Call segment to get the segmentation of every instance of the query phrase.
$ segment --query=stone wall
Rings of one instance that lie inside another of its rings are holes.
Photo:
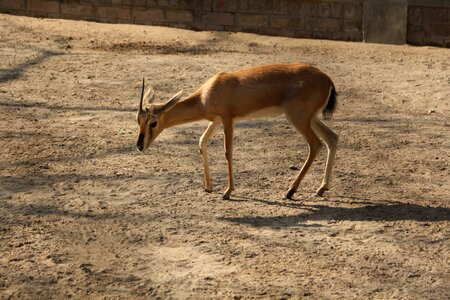
[[[0,0],[0,12],[38,17],[62,18],[114,23],[126,23],[167,26],[198,30],[239,31],[271,35],[306,38],[318,38],[351,41],[403,44],[407,42],[417,45],[430,45],[450,47],[450,0]]]
[[[362,5],[360,0],[325,0],[321,1],[283,0],[89,0],[0,0],[0,12],[40,17],[66,18],[115,23],[128,23],[169,26],[199,30],[214,30],[239,31],[282,36],[310,38],[320,38],[342,40],[362,41]]]

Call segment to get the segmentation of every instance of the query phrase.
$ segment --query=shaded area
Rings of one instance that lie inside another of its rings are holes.
[[[114,219],[120,216],[123,217],[124,213],[118,213],[109,211],[105,212],[82,211],[62,209],[55,206],[43,204],[33,204],[15,205],[7,203],[0,202],[0,210],[10,211],[17,215],[28,216],[61,216],[73,218],[77,219],[80,218],[88,218],[94,220]],[[4,217],[0,217],[0,221],[2,225],[27,225],[25,224],[33,222],[29,220],[28,221],[22,220],[24,222],[19,222],[18,218],[11,219]]]
[[[191,41],[190,43],[178,41],[173,41],[169,43],[164,43],[153,41],[128,41],[112,43],[104,43],[96,42],[91,45],[91,49],[98,51],[102,51],[124,53],[134,52],[149,55],[178,55],[182,54],[187,55],[204,55],[222,53],[236,53],[245,54],[249,52],[244,50],[239,50],[224,44],[229,38],[230,33],[211,32],[209,38],[194,44]],[[249,51],[251,51],[262,54],[266,54],[271,53],[271,49],[263,46],[255,42],[251,42],[246,45]]]
[[[256,227],[270,227],[274,228],[303,226],[303,223],[309,221],[380,221],[384,222],[389,221],[402,221],[407,220],[423,222],[427,222],[450,221],[450,208],[442,207],[434,207],[418,205],[414,204],[394,203],[387,201],[387,204],[371,204],[371,202],[363,201],[359,203],[370,203],[363,206],[353,207],[336,207],[327,205],[309,204],[295,203],[289,202],[284,205],[274,201],[256,199],[256,201],[270,205],[278,205],[298,208],[306,212],[291,216],[254,216],[232,217],[222,217],[217,219],[224,221],[250,225]]]
[[[95,182],[107,182],[111,184],[116,181],[119,182],[130,180],[136,181],[143,180],[148,180],[149,176],[145,173],[138,175],[134,174],[132,175],[122,174],[100,175],[92,174],[86,175],[73,173],[69,174],[56,174],[50,175],[33,173],[28,176],[0,176],[0,181],[2,189],[0,195],[3,193],[7,193],[30,192],[34,190],[47,189],[57,183],[63,183],[67,186],[72,186],[84,181]],[[152,177],[151,181],[153,184],[157,182],[162,183],[166,183],[175,176],[169,172],[165,174]]]
[[[123,154],[132,153],[135,151],[134,144],[131,145],[117,148],[108,148],[108,150],[101,153],[91,154],[93,153],[79,151],[68,155],[50,156],[35,158],[27,159],[23,159],[12,161],[6,162],[0,161],[0,168],[11,168],[39,166],[42,165],[42,166],[47,165],[50,163],[78,162],[84,161],[88,159],[100,158],[104,158],[118,154]],[[31,173],[30,176],[34,176]]]
[[[50,104],[41,102],[33,101],[29,101],[23,102],[11,99],[3,99],[5,100],[0,99],[0,106],[9,107],[22,107],[39,108],[43,108],[53,110],[77,111],[81,110],[88,111],[106,111],[129,112],[134,112],[137,110],[134,108],[122,108],[106,106],[71,106],[63,104]]]
[[[63,53],[46,50],[44,50],[36,57],[23,63],[17,65],[12,68],[8,69],[0,69],[0,83],[4,83],[10,81],[16,80],[22,77],[28,68],[35,65],[39,64],[53,56],[63,55]]]

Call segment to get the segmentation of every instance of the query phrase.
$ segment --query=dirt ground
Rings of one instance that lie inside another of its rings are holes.
[[[213,298],[242,299],[268,298],[275,299],[305,298],[310,299],[450,299],[450,50],[428,47],[397,46],[271,37],[237,33],[199,32],[148,26],[114,25],[0,15],[0,299],[131,299],[136,298],[185,299]],[[334,80],[339,94],[337,111],[332,121],[326,121],[340,136],[332,189],[321,198],[311,196],[321,183],[326,152],[322,151],[292,201],[281,199],[307,156],[307,146],[303,139],[283,117],[241,122],[236,127],[234,163],[237,188],[231,200],[225,201],[220,198],[226,184],[226,166],[221,133],[214,137],[209,147],[214,193],[204,193],[198,141],[207,123],[200,122],[167,129],[145,155],[135,151],[138,130],[135,118],[142,77],[158,91],[158,99],[165,100],[180,89],[190,93],[218,71],[274,62],[305,62],[317,66]]]

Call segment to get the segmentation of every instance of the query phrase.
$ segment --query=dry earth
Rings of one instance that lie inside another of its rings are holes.
[[[0,299],[33,299],[228,298],[387,299],[450,299],[450,50],[427,47],[395,46],[269,37],[237,33],[197,32],[156,27],[102,24],[0,15]],[[201,162],[198,150],[198,139],[207,123],[201,122],[168,129],[145,156],[134,150],[138,131],[135,115],[142,76],[157,89],[159,98],[164,100],[180,89],[191,92],[215,72],[266,63],[296,61],[311,63],[332,77],[339,91],[338,109],[330,125],[341,136],[331,191],[323,199],[310,196],[320,184],[326,156],[323,150],[292,202],[281,199],[308,153],[306,143],[284,118],[248,121],[237,124],[235,144],[236,193],[230,202],[221,200],[221,194],[226,184],[226,166],[220,133],[211,141],[210,152],[215,191],[209,195],[203,191]]]

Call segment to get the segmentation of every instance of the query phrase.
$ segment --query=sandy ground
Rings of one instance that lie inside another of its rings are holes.
[[[196,32],[156,27],[102,24],[0,15],[0,299],[125,299],[140,298],[181,299],[185,298],[358,299],[450,299],[450,50],[427,47],[395,46],[269,37],[236,33]],[[180,89],[191,92],[216,72],[257,64],[298,61],[313,64],[333,78],[339,93],[337,113],[329,125],[341,136],[331,190],[322,199],[310,196],[321,184],[326,152],[321,153],[292,201],[281,200],[307,154],[307,144],[283,117],[237,123],[234,164],[237,189],[231,201],[220,200],[226,184],[226,166],[221,133],[212,139],[209,149],[215,191],[210,194],[203,192],[201,162],[197,142],[207,123],[200,122],[167,129],[145,156],[134,149],[138,131],[135,117],[142,76],[157,90],[159,99],[165,100]]]

